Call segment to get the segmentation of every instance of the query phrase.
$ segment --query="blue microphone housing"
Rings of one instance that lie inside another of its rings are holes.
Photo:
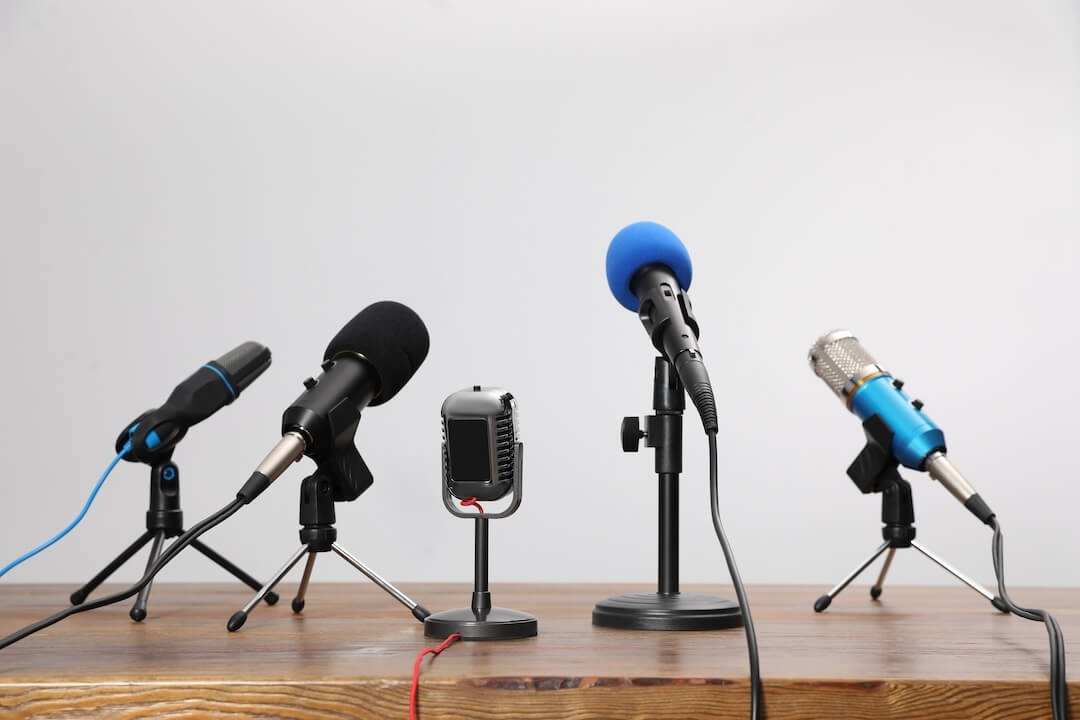
[[[609,245],[606,256],[606,274],[610,289],[620,304],[636,313],[639,309],[639,301],[631,289],[631,280],[640,269],[651,264],[661,264],[671,269],[683,290],[688,290],[692,277],[692,266],[689,254],[683,244],[673,232],[664,226],[654,222],[642,221],[626,226],[616,234]]]
[[[863,382],[850,397],[849,409],[864,422],[876,413],[893,432],[892,453],[901,464],[912,469],[922,470],[927,457],[934,451],[946,452],[944,432],[915,405],[904,392],[893,384],[893,378],[887,374],[880,374]]]

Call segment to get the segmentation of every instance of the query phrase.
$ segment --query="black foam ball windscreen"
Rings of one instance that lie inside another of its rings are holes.
[[[364,356],[378,375],[380,385],[378,393],[369,405],[375,406],[386,402],[402,389],[425,359],[429,349],[429,334],[420,317],[406,305],[392,301],[380,301],[366,307],[349,321],[329,343],[324,354],[324,361],[345,354]]]

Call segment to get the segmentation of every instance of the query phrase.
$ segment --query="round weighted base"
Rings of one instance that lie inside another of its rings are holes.
[[[460,633],[463,640],[498,640],[523,638],[536,636],[538,626],[536,617],[515,610],[503,608],[493,608],[483,613],[478,613],[469,608],[462,608],[433,614],[424,619],[425,636],[443,639],[455,633]]]
[[[661,630],[708,630],[738,628],[743,624],[741,610],[738,604],[726,599],[701,593],[685,592],[671,594],[649,593],[626,593],[597,602],[592,614],[593,625],[622,629]]]

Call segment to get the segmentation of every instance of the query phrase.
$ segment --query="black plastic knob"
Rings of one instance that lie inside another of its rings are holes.
[[[313,388],[317,383],[315,379],[311,377],[307,377],[303,382],[304,387],[309,390]]]
[[[624,452],[638,452],[640,441],[645,434],[641,431],[640,420],[637,416],[623,418],[621,426],[621,432],[622,448]]]
[[[895,380],[894,378],[893,383],[892,383],[897,390],[901,390],[902,389],[904,385],[904,381],[900,379],[896,378]]]
[[[916,399],[912,401],[912,405],[917,411],[921,411],[924,406],[924,404],[920,399]]]

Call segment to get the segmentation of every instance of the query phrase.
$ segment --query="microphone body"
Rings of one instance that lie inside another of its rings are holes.
[[[347,355],[325,362],[318,378],[305,381],[306,390],[282,415],[282,437],[294,434],[304,439],[304,453],[313,458],[323,473],[330,477],[335,501],[352,501],[373,484],[373,476],[355,447],[354,438],[362,410],[369,405],[379,386],[378,376],[368,363],[355,356]]]
[[[944,433],[923,411],[923,402],[910,398],[902,389],[904,384],[882,368],[850,331],[839,330],[820,337],[809,352],[810,367],[844,403],[849,410],[865,423],[875,416],[887,426],[892,434],[890,453],[898,463],[912,469],[927,472],[983,522],[989,523],[994,514],[973,487],[946,456],[947,450]]]
[[[158,408],[144,413],[127,425],[117,438],[116,445],[117,453],[130,441],[131,449],[124,459],[152,464],[166,459],[192,426],[206,419],[231,402],[271,365],[271,351],[261,344],[249,341],[241,344],[216,360],[208,362],[175,387],[164,404]]]
[[[639,222],[626,227],[613,238],[607,252],[606,267],[609,285],[618,302],[637,313],[655,348],[674,366],[687,392],[700,415],[706,432],[719,430],[713,389],[697,342],[700,331],[685,290],[689,287],[692,271],[689,255],[680,240],[667,227],[651,222]]]
[[[321,375],[304,381],[305,390],[283,413],[281,439],[257,467],[237,496],[246,503],[250,502],[305,454],[315,460],[318,472],[328,477],[334,501],[352,501],[372,485],[373,476],[355,447],[354,437],[363,409],[389,400],[406,384],[426,357],[429,346],[429,337],[425,326],[415,312],[400,303],[384,301],[369,306],[356,315],[330,342],[324,354]]]

